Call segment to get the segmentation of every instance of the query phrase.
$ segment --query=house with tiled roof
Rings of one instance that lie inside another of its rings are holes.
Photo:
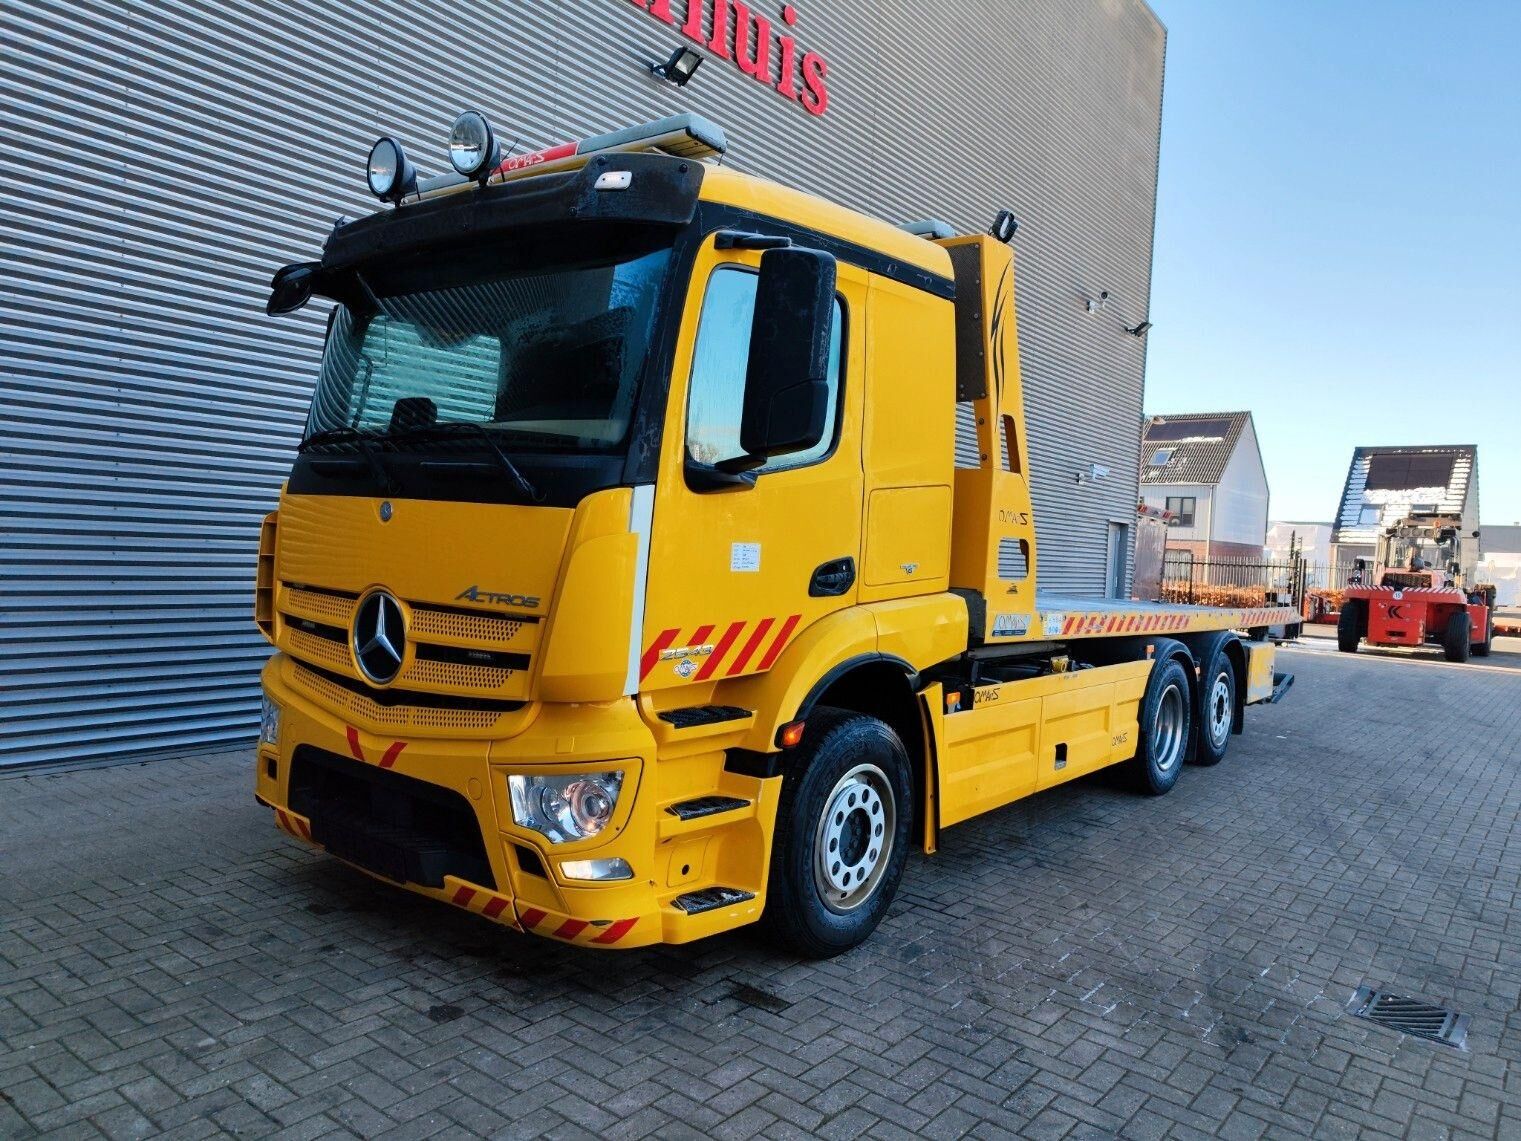
[[[1349,565],[1357,558],[1373,558],[1380,536],[1387,529],[1411,514],[1442,514],[1461,518],[1461,531],[1470,536],[1478,530],[1479,504],[1476,446],[1471,445],[1356,447],[1334,520],[1331,551],[1334,563]],[[1470,544],[1469,550],[1477,554],[1477,544]]]
[[[1243,411],[1149,417],[1143,426],[1140,475],[1141,501],[1168,513],[1169,523],[1166,558],[1171,576],[1185,574],[1189,565],[1195,561],[1261,560],[1267,531],[1269,487],[1251,413]]]

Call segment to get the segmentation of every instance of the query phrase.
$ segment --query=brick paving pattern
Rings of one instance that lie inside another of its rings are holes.
[[[1521,1136],[1521,681],[1500,670],[1298,652],[1283,656],[1300,681],[1285,704],[1256,713],[1221,767],[1188,770],[1170,797],[1139,799],[1102,774],[948,831],[936,858],[914,857],[893,911],[869,945],[833,962],[797,964],[740,933],[690,947],[595,955],[516,934],[374,882],[286,840],[252,800],[244,756],[201,756],[107,769],[0,779],[0,1136],[324,1136],[894,1137]],[[1345,1015],[1346,999],[1364,982],[1452,1004],[1474,1016],[1466,1054],[1406,1037]]]

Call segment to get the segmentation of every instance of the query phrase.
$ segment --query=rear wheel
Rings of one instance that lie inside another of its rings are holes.
[[[1170,791],[1177,781],[1190,737],[1192,707],[1187,672],[1178,657],[1171,657],[1154,667],[1142,703],[1139,716],[1140,746],[1131,766],[1134,782],[1140,791],[1149,795],[1161,795]]]
[[[1471,624],[1468,613],[1465,609],[1456,611],[1449,616],[1444,637],[1444,649],[1447,660],[1454,662],[1466,662],[1469,658],[1471,646]]]
[[[1339,651],[1347,653],[1356,653],[1363,629],[1364,604],[1359,600],[1345,600],[1338,618],[1337,629],[1337,642]]]
[[[1205,766],[1218,764],[1225,756],[1234,724],[1236,703],[1237,683],[1234,664],[1221,647],[1213,656],[1205,671],[1201,674],[1198,716],[1198,736],[1194,757],[1195,763]]]
[[[910,767],[906,751],[895,732],[879,719],[821,707],[808,716],[803,745],[791,754],[779,805],[763,924],[780,943],[804,957],[827,959],[862,943],[878,925],[895,893],[906,861],[913,810]]]
[[[1486,615],[1485,636],[1483,641],[1473,644],[1471,648],[1473,656],[1486,657],[1490,655],[1494,633],[1494,621],[1493,612],[1491,608]]]

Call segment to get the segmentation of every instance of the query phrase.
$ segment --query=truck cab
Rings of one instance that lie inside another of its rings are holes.
[[[903,228],[721,165],[723,132],[693,115],[502,160],[481,116],[466,113],[458,176],[420,181],[393,140],[371,152],[371,187],[394,207],[334,228],[318,261],[283,268],[272,283],[271,313],[324,297],[333,307],[303,444],[260,543],[255,619],[276,650],[266,668],[256,791],[283,830],[374,875],[520,930],[598,948],[688,941],[761,919],[800,952],[831,955],[864,939],[887,908],[912,842],[932,851],[939,827],[1101,766],[1139,757],[1171,788],[1156,756],[1194,754],[1211,699],[1214,736],[1239,730],[1241,707],[1274,694],[1269,647],[1239,644],[1228,628],[1266,623],[1263,616],[1114,611],[1040,600],[1013,303],[1012,220],[1001,216],[993,234],[956,236],[940,223]],[[1073,657],[1064,638],[1104,632],[1114,639]],[[1213,670],[1229,684],[1205,693],[1187,671]]]

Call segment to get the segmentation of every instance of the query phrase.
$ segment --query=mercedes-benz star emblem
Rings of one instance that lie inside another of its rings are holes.
[[[353,649],[361,671],[371,681],[379,685],[387,684],[395,679],[401,668],[405,643],[404,617],[400,606],[394,597],[383,591],[376,591],[362,600],[355,614],[352,633]]]

